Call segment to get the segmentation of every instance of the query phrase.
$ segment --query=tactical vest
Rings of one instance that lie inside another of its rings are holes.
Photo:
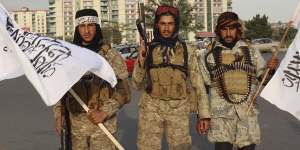
[[[240,48],[242,52],[241,54],[237,52],[236,54],[228,53],[222,53],[222,47],[217,46],[205,56],[205,60],[207,68],[210,74],[212,87],[216,87],[219,95],[224,99],[229,102],[234,104],[238,104],[243,102],[247,100],[250,94],[252,86],[256,79],[256,68],[251,57],[248,47],[244,46]],[[212,55],[213,62],[208,62],[208,57]],[[238,99],[232,95],[242,95],[242,98]]]
[[[87,74],[89,75],[84,75],[72,88],[79,96],[87,106],[91,109],[99,109],[103,104],[103,100],[106,100],[112,97],[113,92],[113,88],[111,88],[110,84],[104,80],[92,74]],[[85,113],[85,111],[82,107],[75,99],[72,95],[69,94],[66,100],[68,110],[74,115],[77,115],[81,113]],[[100,47],[101,49],[106,48],[105,45]]]
[[[103,100],[109,99],[112,95],[113,90],[107,82],[100,78],[94,75],[89,75],[89,77],[84,77],[72,87],[72,88],[79,96],[87,106],[91,109],[99,109],[103,104]],[[69,95],[67,99],[67,105],[68,109],[73,115],[77,115],[81,113],[85,113],[85,112],[81,105],[77,102],[73,96]]]
[[[169,49],[169,50],[162,48],[158,45],[153,46],[153,47],[150,51],[149,55],[152,56],[148,63],[148,75],[151,82],[151,87],[152,85],[151,91],[148,92],[152,97],[162,99],[168,100],[173,99],[171,100],[178,99],[185,99],[187,96],[187,86],[186,82],[187,74],[187,64],[188,60],[187,48],[185,43],[177,44],[173,51]],[[168,57],[168,62],[164,61],[165,57]],[[166,55],[162,54],[166,52],[170,54]]]

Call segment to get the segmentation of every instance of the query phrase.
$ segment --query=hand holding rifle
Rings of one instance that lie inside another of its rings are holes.
[[[144,3],[140,1],[138,5],[139,18],[136,20],[136,24],[138,31],[140,35],[140,47],[138,49],[139,54],[138,57],[138,61],[140,65],[140,66],[144,67],[145,57],[146,59],[147,53],[147,42],[146,29],[145,12],[144,7]]]
[[[144,44],[145,44],[143,39],[142,41],[141,39],[141,44],[139,48],[138,49],[138,60],[139,64],[143,67],[144,65],[146,54],[146,50]]]

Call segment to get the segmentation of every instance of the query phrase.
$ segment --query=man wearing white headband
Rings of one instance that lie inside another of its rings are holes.
[[[114,89],[107,82],[96,76],[91,74],[87,74],[81,78],[79,82],[72,87],[81,98],[89,107],[91,111],[87,115],[85,112],[77,101],[72,96],[68,94],[56,105],[54,109],[56,121],[56,131],[61,135],[62,123],[65,120],[70,123],[69,127],[71,127],[72,150],[114,150],[115,148],[113,144],[104,133],[97,125],[99,123],[104,123],[104,124],[112,134],[115,134],[117,129],[116,124],[116,113],[122,106],[130,101],[130,95],[128,83],[128,74],[124,60],[119,53],[110,47],[110,44],[104,43],[102,35],[97,12],[92,9],[85,9],[77,11],[75,19],[76,27],[74,35],[73,43],[82,47],[84,47],[102,55],[110,64],[114,70],[118,79],[118,83]],[[69,118],[65,117],[69,114]]]
[[[103,42],[103,38],[101,29],[99,23],[98,15],[96,11],[92,9],[85,9],[77,12],[75,18],[75,25],[76,25],[73,42],[74,44],[93,50],[94,52],[98,52],[99,48],[100,44],[101,46]]]

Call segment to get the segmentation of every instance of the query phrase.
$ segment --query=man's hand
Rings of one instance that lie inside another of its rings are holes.
[[[144,66],[144,63],[146,55],[145,45],[144,44],[144,40],[140,40],[142,41],[139,43],[141,43],[139,48],[138,49],[138,60],[141,66]]]
[[[269,61],[268,60],[267,67],[271,70],[275,70],[277,67],[279,63],[279,62],[278,58],[273,56]]]
[[[61,135],[62,128],[62,124],[63,120],[61,120],[65,117],[60,116],[55,119],[56,121],[56,131],[59,136]]]
[[[199,119],[197,122],[196,128],[198,133],[198,134],[202,135],[207,134],[208,131],[210,127],[210,119],[206,118],[202,119]]]
[[[87,115],[88,115],[88,119],[94,124],[96,125],[103,122],[107,117],[108,116],[106,112],[97,110],[93,110],[89,111]]]

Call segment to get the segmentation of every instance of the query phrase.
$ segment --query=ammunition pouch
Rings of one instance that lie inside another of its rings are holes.
[[[98,109],[101,105],[102,107],[102,103],[100,99],[107,99],[111,97],[113,92],[113,90],[107,82],[93,75],[93,77],[91,78],[83,78],[77,83],[72,87],[73,89],[90,109]],[[76,100],[73,96],[69,95],[67,99],[67,103],[68,109],[73,115],[77,115],[83,113],[85,113],[85,111],[82,107]]]
[[[131,97],[129,89],[129,85],[127,80],[123,81],[125,80],[118,79],[118,82],[115,88],[116,88],[116,92],[113,94],[113,98],[117,100],[119,103],[119,104],[123,105],[129,103],[131,101]]]
[[[177,69],[174,69],[170,67],[166,67],[162,68],[154,68],[150,70],[150,72],[152,79],[152,90],[150,94],[153,97],[167,100],[172,99],[186,99],[187,97],[187,90],[186,77],[185,73]]]

